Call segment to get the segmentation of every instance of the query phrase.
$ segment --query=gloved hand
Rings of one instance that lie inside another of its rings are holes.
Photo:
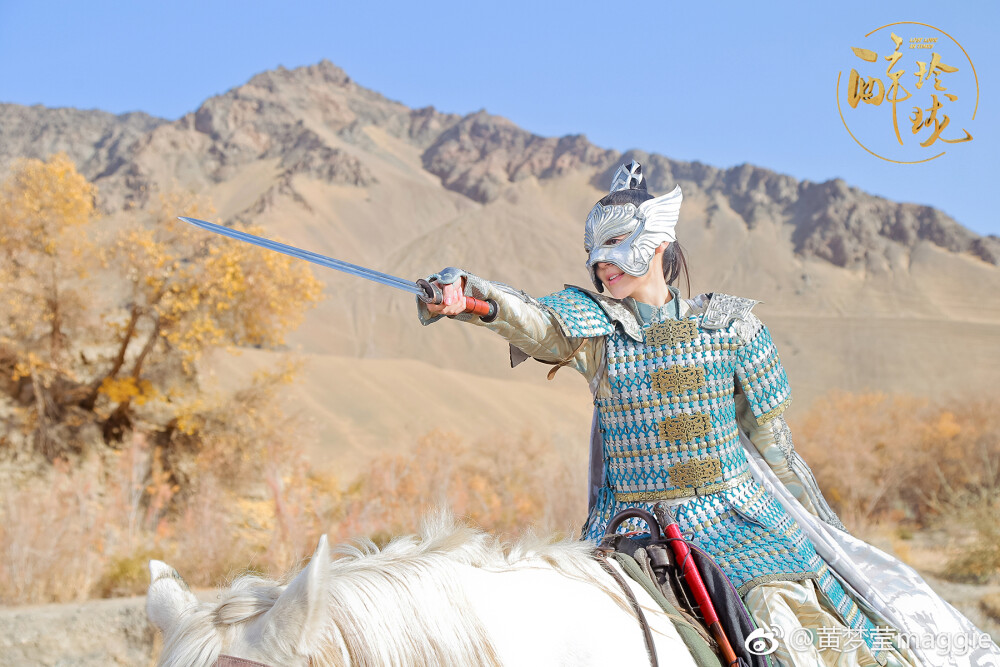
[[[429,312],[433,315],[439,315],[450,316],[462,314],[465,310],[465,300],[464,293],[466,281],[466,272],[453,267],[449,267],[428,277],[427,280],[441,288],[443,295],[443,303],[437,305],[430,303],[425,304]]]

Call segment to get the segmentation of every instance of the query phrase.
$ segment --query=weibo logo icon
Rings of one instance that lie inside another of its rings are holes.
[[[774,633],[767,631],[763,628],[759,628],[749,635],[746,639],[744,643],[746,649],[750,654],[761,656],[770,654],[776,651],[778,646]]]

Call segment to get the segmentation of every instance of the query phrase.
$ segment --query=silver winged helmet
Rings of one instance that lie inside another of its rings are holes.
[[[648,193],[641,165],[634,161],[620,166],[613,178],[610,193],[599,201],[590,212],[586,222],[584,240],[585,249],[588,253],[587,267],[598,291],[602,292],[605,287],[597,277],[595,267],[598,262],[612,263],[628,274],[638,277],[646,273],[656,249],[664,241],[676,241],[674,229],[678,219],[682,196],[679,185],[666,195],[655,197]],[[610,240],[624,234],[629,235],[618,243],[609,243]]]

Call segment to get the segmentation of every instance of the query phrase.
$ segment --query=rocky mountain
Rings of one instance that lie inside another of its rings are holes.
[[[895,246],[911,248],[924,240],[955,253],[968,253],[994,265],[1000,264],[1000,238],[979,236],[932,207],[896,203],[866,193],[838,179],[816,184],[745,164],[725,170],[634,150],[624,154],[594,146],[581,134],[552,139],[535,135],[483,110],[465,117],[437,112],[432,107],[414,110],[357,85],[339,68],[325,60],[314,66],[263,72],[245,84],[208,100],[197,110],[172,123],[137,112],[118,116],[102,112],[0,104],[0,168],[6,168],[18,156],[43,157],[60,150],[68,152],[86,176],[98,183],[105,210],[145,204],[154,192],[176,183],[198,190],[230,180],[244,166],[272,159],[279,160],[274,182],[238,217],[249,220],[265,212],[276,196],[297,197],[290,178],[298,173],[325,183],[369,187],[376,179],[361,154],[337,146],[342,142],[367,153],[379,151],[363,128],[376,128],[421,150],[421,167],[440,179],[441,186],[484,204],[495,200],[513,184],[527,178],[552,179],[579,170],[597,170],[590,181],[600,191],[618,164],[633,157],[649,165],[651,190],[664,192],[679,183],[687,195],[697,191],[722,200],[752,228],[762,220],[778,220],[794,228],[792,240],[796,254],[824,259],[837,266],[879,268]]]
[[[692,265],[692,291],[724,291],[764,300],[757,310],[773,329],[798,395],[809,401],[831,388],[909,391],[928,395],[990,388],[1000,370],[1000,302],[1000,238],[979,236],[936,209],[872,196],[838,179],[816,184],[747,164],[725,169],[636,150],[623,153],[594,146],[582,135],[542,138],[484,110],[464,116],[407,107],[359,85],[327,60],[313,66],[264,72],[173,122],[137,113],[116,116],[102,112],[0,105],[0,168],[19,156],[40,157],[64,149],[99,187],[100,206],[109,214],[146,205],[157,192],[189,188],[212,199],[222,220],[252,222],[288,242],[398,275],[418,277],[452,264],[542,295],[567,282],[588,285],[583,265],[582,222],[620,162],[635,158],[644,164],[651,192],[664,193],[679,183],[686,197],[677,231]],[[290,341],[311,359],[297,401],[314,406],[326,437],[366,451],[448,419],[446,411],[424,419],[413,386],[464,387],[455,407],[472,411],[503,396],[512,411],[542,371],[506,368],[506,345],[474,327],[440,324],[422,329],[414,319],[412,297],[341,275],[325,273],[328,297]],[[533,394],[532,417],[545,432],[583,437],[587,420],[566,406],[586,403],[585,387],[557,379],[556,387]],[[370,405],[411,405],[410,416],[373,419]],[[516,380],[508,390],[472,380],[469,374]],[[572,421],[546,420],[556,410]],[[517,428],[514,414],[505,426]]]
[[[120,170],[133,155],[133,145],[136,140],[168,121],[140,112],[117,115],[97,110],[80,110],[69,108],[48,108],[38,105],[29,107],[0,103],[0,170],[5,174],[17,157],[44,158],[56,152],[65,151],[89,180],[100,180]]]

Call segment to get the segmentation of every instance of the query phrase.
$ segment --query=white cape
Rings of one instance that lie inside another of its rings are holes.
[[[1000,667],[1000,648],[953,606],[936,594],[914,569],[863,541],[820,520],[804,508],[778,479],[751,442],[741,432],[741,440],[747,452],[752,472],[757,481],[782,504],[784,508],[796,521],[845,588],[850,591],[878,625],[889,625],[906,637],[908,645],[927,667]]]

